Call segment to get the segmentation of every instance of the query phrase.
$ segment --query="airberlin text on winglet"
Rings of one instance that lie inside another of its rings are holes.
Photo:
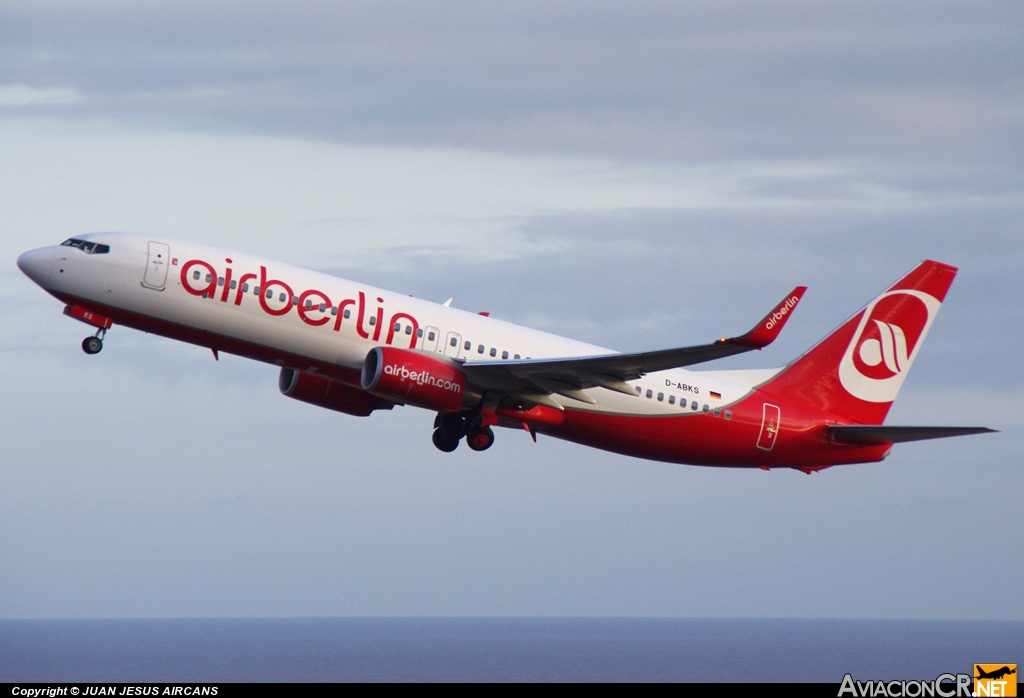
[[[776,324],[786,316],[790,310],[796,306],[800,299],[798,295],[793,295],[786,300],[777,310],[770,315],[765,325],[766,329],[770,330],[774,328]]]

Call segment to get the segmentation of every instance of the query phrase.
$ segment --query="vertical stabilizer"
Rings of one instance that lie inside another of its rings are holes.
[[[791,403],[828,413],[847,420],[864,424],[882,424],[914,360],[956,274],[957,268],[926,259],[763,387],[762,391]]]

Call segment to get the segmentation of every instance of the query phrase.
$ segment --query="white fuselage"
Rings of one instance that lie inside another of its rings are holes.
[[[180,327],[189,328],[309,360],[358,372],[368,352],[377,345],[411,348],[465,362],[588,356],[613,353],[607,349],[454,308],[246,254],[169,238],[119,233],[96,233],[78,238],[110,247],[105,254],[91,254],[77,248],[60,246],[39,249],[24,255],[26,273],[44,288],[62,299],[78,299]],[[641,415],[677,414],[714,409],[740,399],[774,372],[693,372],[679,368],[649,374],[629,384],[640,389],[639,398],[600,388],[586,390],[594,405],[557,395],[551,398],[571,409]]]

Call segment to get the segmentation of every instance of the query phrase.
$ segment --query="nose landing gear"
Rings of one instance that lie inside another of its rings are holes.
[[[85,338],[82,343],[82,348],[85,353],[91,355],[99,353],[103,347],[103,340],[106,330],[101,328],[96,335]]]

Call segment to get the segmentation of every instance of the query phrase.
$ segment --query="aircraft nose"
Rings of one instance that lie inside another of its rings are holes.
[[[37,284],[44,287],[47,285],[52,269],[56,251],[51,246],[28,251],[19,256],[16,263],[22,272]]]

